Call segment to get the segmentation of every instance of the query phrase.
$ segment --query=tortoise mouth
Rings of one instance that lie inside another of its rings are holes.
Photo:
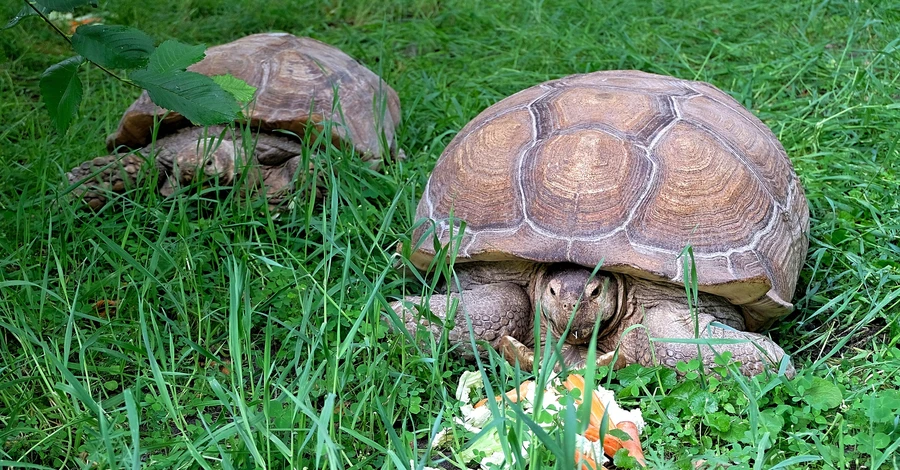
[[[549,317],[544,317],[542,321],[547,322],[548,328],[548,332],[554,338],[563,338],[566,345],[579,346],[585,346],[591,341],[595,327],[593,323],[589,325],[584,324],[580,325],[576,324],[569,325],[568,322],[562,323],[557,322],[555,318]],[[596,327],[598,331],[603,331],[606,321],[601,321]]]
[[[588,347],[585,345],[576,345],[568,343],[562,347],[560,359],[567,367],[576,369],[585,367],[588,356]],[[599,357],[604,354],[598,349],[595,357]]]
[[[589,343],[594,331],[594,327],[586,328],[578,328],[573,326],[568,335],[566,339],[566,343],[577,345],[581,345]]]

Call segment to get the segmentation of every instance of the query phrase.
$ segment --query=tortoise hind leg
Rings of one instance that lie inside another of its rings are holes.
[[[426,330],[438,341],[445,327],[449,329],[448,338],[451,345],[460,345],[456,352],[465,357],[472,357],[472,351],[470,347],[469,326],[470,322],[476,340],[486,341],[495,349],[499,349],[500,339],[507,335],[528,341],[533,335],[532,329],[533,317],[530,299],[522,287],[511,282],[468,286],[461,293],[437,294],[430,296],[427,307],[441,322],[445,321],[453,303],[458,303],[454,324],[446,325],[430,321],[418,312],[423,302],[423,297],[412,296],[393,302],[391,306],[406,328],[414,337],[419,330]]]
[[[112,155],[94,158],[81,164],[67,173],[68,182],[72,185],[78,185],[72,190],[72,194],[81,199],[92,209],[97,210],[106,204],[108,192],[120,194],[135,186],[140,175],[141,170],[147,162],[140,154],[128,154],[123,157]]]

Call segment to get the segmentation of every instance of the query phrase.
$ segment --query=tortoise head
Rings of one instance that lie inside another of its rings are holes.
[[[236,171],[236,160],[235,147],[233,141],[210,137],[197,139],[196,144],[182,150],[178,155],[176,161],[179,173],[179,180],[181,184],[187,184],[198,179],[202,181],[207,181],[218,178],[219,184],[228,185],[233,181]]]
[[[614,277],[602,273],[592,276],[591,270],[577,265],[561,264],[551,266],[544,275],[539,289],[542,317],[547,323],[547,327],[557,339],[565,332],[571,319],[571,325],[565,342],[573,345],[585,344],[590,341],[594,328],[599,323],[602,328],[605,321],[612,317],[616,310],[617,296],[616,281]]]

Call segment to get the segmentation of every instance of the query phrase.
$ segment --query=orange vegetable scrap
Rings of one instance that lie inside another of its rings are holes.
[[[610,434],[605,434],[603,443],[604,453],[611,458],[619,449],[623,448],[643,466],[646,466],[646,460],[640,444],[638,427],[636,423],[623,420],[616,423],[606,410],[606,406],[602,403],[600,395],[596,391],[592,391],[590,422],[584,435],[587,439],[595,442],[599,440],[600,428],[605,413],[607,417],[607,429],[618,429],[624,431],[631,439],[623,440]],[[575,374],[570,374],[564,384],[567,390],[571,391],[575,389],[579,390],[584,398],[585,382],[582,376]],[[580,457],[576,454],[576,460]]]
[[[570,393],[577,389],[576,403],[581,404],[584,397],[590,397],[590,412],[588,425],[584,434],[576,437],[574,457],[575,467],[581,470],[608,470],[603,465],[620,449],[624,449],[642,465],[646,466],[644,455],[640,445],[639,434],[644,425],[640,410],[625,411],[616,404],[612,392],[600,387],[594,390],[587,390],[584,377],[573,374],[563,381],[556,377],[549,377],[546,382],[525,381],[509,391],[494,398],[499,406],[493,410],[506,413],[508,403],[518,403],[525,413],[531,413],[539,406],[552,417],[565,407],[561,394]],[[477,372],[466,372],[461,376],[456,396],[460,403],[461,418],[456,418],[456,422],[469,432],[479,433],[479,437],[459,453],[459,458],[468,464],[474,463],[485,469],[511,458],[517,461],[521,458],[527,459],[527,442],[522,442],[522,449],[513,449],[512,457],[505,455],[499,443],[500,438],[495,429],[482,434],[483,427],[492,419],[488,397],[472,405],[469,399],[471,391],[483,389],[482,375]],[[452,443],[449,427],[436,434],[432,442],[433,449]],[[537,424],[550,431],[566,424],[557,419],[546,419]],[[622,430],[629,438],[619,438],[608,433],[600,440],[600,430],[604,428],[610,430]],[[539,402],[535,405],[537,387],[546,390]]]

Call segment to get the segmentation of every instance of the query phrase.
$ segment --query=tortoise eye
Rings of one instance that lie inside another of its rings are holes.
[[[593,299],[593,297],[597,297],[600,294],[601,290],[599,285],[598,285],[591,291],[590,295]]]
[[[550,294],[553,296],[556,296],[557,294],[557,293],[553,286],[551,284],[549,287]]]

